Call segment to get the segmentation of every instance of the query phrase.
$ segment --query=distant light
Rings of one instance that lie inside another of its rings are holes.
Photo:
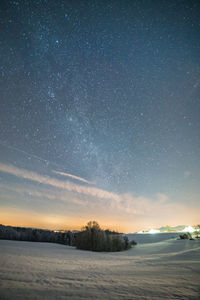
[[[192,226],[187,226],[181,231],[184,232],[189,232],[193,233],[195,230]]]
[[[158,233],[160,233],[160,230],[154,229],[150,229],[147,233],[153,234]]]

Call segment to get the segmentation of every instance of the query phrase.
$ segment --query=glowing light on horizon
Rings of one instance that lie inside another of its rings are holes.
[[[184,232],[188,232],[192,233],[196,230],[191,226],[187,226],[181,231]]]
[[[150,229],[147,233],[151,234],[160,233],[160,230],[156,229]]]

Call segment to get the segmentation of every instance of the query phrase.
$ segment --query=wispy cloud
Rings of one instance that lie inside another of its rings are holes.
[[[0,164],[0,171],[8,173],[18,177],[26,179],[43,184],[49,185],[54,187],[63,189],[68,191],[86,195],[91,196],[92,196],[104,199],[111,199],[120,200],[120,198],[118,194],[103,190],[95,187],[85,186],[79,185],[72,182],[60,180],[51,177],[38,174],[34,172],[28,171],[24,169],[21,169],[12,165],[8,165],[1,163]]]
[[[89,184],[94,184],[94,183],[85,179],[81,177],[76,176],[65,172],[62,172],[53,170],[52,172],[59,175],[69,177],[76,180]]]
[[[17,185],[13,186],[6,184],[0,184],[0,188],[2,192],[5,191],[6,193],[11,192],[12,192],[19,195],[20,197],[24,195],[27,197],[30,197],[34,199],[37,198],[41,200],[41,202],[45,199],[55,201],[60,201],[65,203],[69,203],[84,206],[88,203],[84,200],[84,199],[72,196],[69,197],[69,192],[64,190],[65,191],[61,191],[56,189],[51,189],[51,190],[47,187],[43,186],[40,188],[35,189],[33,186],[25,187],[20,185],[16,186]]]
[[[113,210],[113,211],[117,210],[128,214],[141,215],[152,214],[152,208],[158,206],[160,207],[162,204],[161,198],[167,198],[163,196],[156,199],[150,199],[146,197],[138,196],[134,196],[131,194],[119,194],[111,192],[91,186],[85,186],[74,183],[69,181],[65,181],[47,176],[46,176],[10,165],[0,163],[0,171],[8,173],[18,177],[26,179],[45,185],[49,185],[52,187],[69,193],[70,192],[78,194],[82,205],[89,205],[89,207],[102,207]],[[36,197],[42,197],[42,195],[49,199],[53,199],[52,193],[43,189],[43,192],[35,191],[29,191]],[[60,193],[58,198],[62,201],[71,202],[67,196]],[[87,196],[87,199],[83,199],[83,196]],[[55,192],[54,194],[58,196]],[[21,189],[24,191],[24,188]]]
[[[144,217],[144,220],[156,220],[160,219],[161,223],[165,222],[170,224],[170,220],[174,219],[178,222],[182,222],[189,214],[192,218],[196,218],[196,212],[193,208],[183,204],[174,202],[171,202],[165,194],[158,194],[152,198],[141,196],[136,196],[130,193],[120,194],[107,191],[92,186],[83,186],[69,181],[65,181],[42,175],[10,165],[0,163],[0,171],[41,184],[41,186],[36,189],[32,187],[31,188],[23,186],[13,187],[13,191],[20,193],[25,193],[29,196],[40,198],[41,200],[45,198],[49,200],[55,201],[55,205],[59,201],[67,203],[72,203],[80,208],[81,207],[88,207],[88,211],[92,211],[93,217],[105,214],[112,216],[117,215],[130,220],[134,220],[133,216]],[[8,184],[5,188],[9,189]],[[48,188],[49,185],[52,189]]]

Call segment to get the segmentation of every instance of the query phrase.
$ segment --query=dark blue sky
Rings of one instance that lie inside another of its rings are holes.
[[[77,225],[79,216],[99,218],[103,222],[112,219],[111,226],[117,226],[112,214],[118,215],[120,225],[127,230],[136,228],[137,224],[123,221],[129,218],[136,218],[140,226],[150,225],[155,226],[161,224],[162,215],[157,220],[150,208],[159,213],[166,211],[166,218],[163,223],[196,222],[195,210],[199,206],[200,154],[200,25],[200,1],[194,1],[26,1],[16,1],[1,1],[1,65],[0,136],[1,188],[3,192],[0,201],[1,206],[8,221],[16,214],[22,217],[26,214],[43,213],[50,215],[56,211],[57,220],[65,211]],[[75,190],[53,184],[31,177],[31,171],[37,176],[71,184],[76,186]],[[107,209],[96,215],[91,201]],[[175,208],[181,212],[176,221],[171,213]],[[101,193],[109,192],[113,195],[92,194],[92,187]],[[49,199],[47,191],[48,187],[55,196],[55,200]],[[60,194],[64,189],[66,194],[64,203]],[[41,226],[53,226],[50,221]],[[77,203],[70,204],[72,199],[76,198]],[[190,210],[189,217],[182,212]],[[86,195],[95,199],[85,200]],[[41,191],[37,196],[38,184]],[[58,222],[59,226],[63,226],[62,221]],[[48,202],[49,211],[45,211]],[[73,223],[66,221],[66,226]]]

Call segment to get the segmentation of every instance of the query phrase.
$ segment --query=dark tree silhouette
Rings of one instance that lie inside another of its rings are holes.
[[[74,236],[72,232],[68,231],[66,232],[56,232],[48,230],[38,229],[20,227],[16,227],[0,225],[0,239],[16,240],[25,241],[44,242],[57,243],[69,245],[73,245]]]
[[[56,232],[48,230],[31,228],[17,227],[8,226],[0,225],[0,239],[15,240],[25,241],[40,242],[58,243],[66,245],[75,246],[79,249],[89,250],[94,251],[120,251],[128,249],[134,244],[130,243],[127,237],[119,233],[108,229],[102,230],[99,225],[96,221],[91,221],[87,223],[87,224],[80,232],[74,233],[69,231],[63,232]]]
[[[82,231],[76,234],[76,239],[75,244],[78,249],[88,250],[95,251],[120,251],[129,249],[132,246],[129,242],[127,237],[120,234],[116,232],[112,232],[109,230],[102,230],[99,225],[96,221],[89,221],[85,227],[83,227]]]

